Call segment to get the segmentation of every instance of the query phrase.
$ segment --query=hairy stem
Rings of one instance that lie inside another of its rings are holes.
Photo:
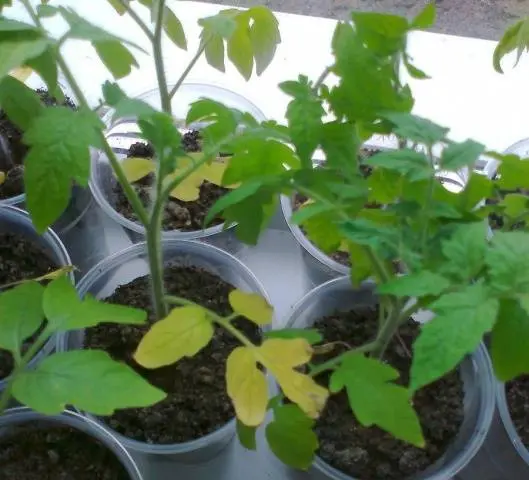
[[[203,41],[202,41],[197,51],[175,84],[171,90],[169,94],[169,98],[172,99],[185,80],[192,69],[201,56],[210,40],[208,39]]]
[[[150,41],[153,42],[155,37],[149,28],[143,21],[137,13],[131,8],[128,0],[117,0],[125,9],[127,13],[143,31]]]
[[[428,235],[430,223],[430,214],[431,206],[433,198],[433,194],[436,180],[435,171],[435,164],[432,147],[429,147],[428,154],[432,168],[434,169],[434,173],[430,177],[428,186],[427,195],[425,201],[422,226],[421,231],[421,253],[426,254]]]
[[[161,230],[162,216],[163,208],[161,211],[156,213],[153,211],[150,224],[147,229],[146,239],[148,256],[150,273],[150,279],[152,298],[155,315],[158,320],[167,316],[167,308],[164,299],[165,295],[164,276],[163,254],[161,246]]]
[[[356,353],[369,353],[375,348],[376,344],[373,342],[361,346],[347,351],[323,363],[316,366],[311,370],[310,375],[312,377],[318,376],[322,373],[333,369],[338,366],[339,362],[340,364],[346,356]]]
[[[52,332],[46,329],[44,329],[34,342],[33,342],[21,359],[19,356],[14,356],[20,358],[16,363],[16,365],[13,371],[8,378],[7,385],[0,397],[0,416],[5,411],[11,397],[15,381],[18,375],[22,373],[32,359],[39,351],[49,338]]]
[[[164,23],[165,5],[165,0],[158,0],[158,7],[154,35],[152,42],[153,48],[153,54],[160,96],[162,110],[166,113],[171,115],[172,111],[171,100],[169,95],[165,72],[162,48],[162,35]]]
[[[331,72],[332,68],[332,66],[327,66],[320,75],[316,81],[314,85],[314,89],[316,92],[323,83],[327,77]]]

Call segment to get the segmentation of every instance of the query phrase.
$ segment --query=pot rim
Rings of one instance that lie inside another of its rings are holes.
[[[482,385],[482,406],[479,410],[473,435],[462,451],[450,462],[442,466],[440,470],[433,472],[422,478],[429,480],[444,480],[454,477],[470,462],[482,447],[492,422],[495,410],[496,381],[486,347],[481,342],[478,348],[470,355],[474,362],[480,366],[479,380]],[[300,300],[296,303],[284,328],[292,328],[299,314],[305,308],[305,304],[315,297],[324,297],[334,290],[347,287],[354,289],[350,282],[349,277],[339,277],[320,285],[309,292]],[[316,455],[314,460],[313,467],[324,473],[330,478],[336,480],[354,480],[354,478],[336,469]],[[375,282],[368,280],[355,289],[372,289],[375,285]]]
[[[14,407],[5,411],[0,417],[0,427],[4,425],[8,426],[17,423],[32,423],[40,420],[49,421],[68,426],[82,432],[101,443],[106,449],[110,450],[126,470],[131,480],[143,480],[143,477],[135,461],[116,436],[107,428],[87,417],[79,413],[69,410],[64,410],[61,414],[48,416],[35,411],[27,407]],[[79,426],[86,425],[86,430]]]
[[[511,442],[519,455],[525,463],[529,465],[529,449],[524,444],[516,429],[509,410],[505,389],[505,382],[496,381],[496,398],[498,409],[502,422]]]
[[[145,237],[146,233],[145,227],[140,223],[128,219],[120,213],[112,206],[99,186],[100,181],[96,166],[104,152],[100,152],[91,158],[91,174],[89,184],[90,189],[94,198],[102,210],[117,223],[130,230]],[[219,86],[213,83],[195,81],[183,82],[180,88],[206,87],[211,90],[216,91],[221,97],[226,96],[238,99],[246,104],[250,107],[249,111],[259,121],[265,121],[266,117],[262,111],[250,100],[243,96],[227,88]],[[161,234],[163,239],[176,239],[189,240],[205,238],[217,234],[235,227],[235,223],[228,225],[224,221],[223,223],[203,229],[190,231],[183,231],[175,229],[171,230],[162,230]],[[159,89],[153,88],[141,93],[136,94],[134,98],[143,99],[147,98]],[[111,121],[113,110],[110,110],[104,117],[103,121],[109,126]]]
[[[184,454],[198,450],[235,433],[236,423],[236,418],[234,417],[221,427],[202,437],[186,442],[170,444],[151,444],[129,438],[117,432],[93,415],[83,412],[88,418],[110,430],[115,437],[129,449],[137,452],[164,455]],[[247,282],[252,285],[252,289],[257,292],[271,304],[270,298],[263,286],[255,275],[246,265],[233,255],[215,246],[195,240],[162,239],[162,247],[166,248],[189,247],[196,252],[213,252],[217,257],[222,257],[239,271]],[[89,288],[101,277],[116,267],[141,255],[147,255],[147,246],[145,241],[131,246],[104,259],[90,269],[78,284],[78,293],[81,298],[88,293]],[[67,345],[70,332],[65,332],[58,335],[56,347],[58,352],[68,350]]]

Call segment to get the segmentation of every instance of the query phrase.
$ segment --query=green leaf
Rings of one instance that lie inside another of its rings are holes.
[[[348,241],[347,244],[347,249],[350,255],[352,265],[350,272],[351,279],[354,286],[358,286],[371,275],[373,267],[366,248],[353,242]]]
[[[249,37],[251,42],[256,68],[256,72],[258,76],[264,72],[270,64],[275,54],[278,45],[281,41],[280,34],[278,26],[278,22],[271,10],[263,6],[259,5],[249,9],[247,13],[253,21],[249,28]]]
[[[422,448],[425,443],[417,415],[413,409],[407,389],[390,382],[397,379],[399,375],[394,368],[375,359],[368,358],[357,354],[351,354],[346,356],[340,365],[332,375],[330,383],[330,391],[337,392],[346,388],[351,408],[359,422],[366,427],[376,425],[390,433],[397,438]]]
[[[146,320],[146,311],[130,307],[100,302],[89,296],[83,300],[79,299],[75,288],[71,283],[68,277],[61,276],[50,283],[45,289],[43,299],[43,307],[48,323],[48,327],[53,331],[64,331],[82,329],[96,326],[101,323],[132,324],[143,324]]]
[[[125,14],[127,10],[126,9],[123,5],[120,0],[107,0],[110,5],[115,9],[117,13],[121,16]]]
[[[251,77],[254,63],[252,41],[251,43],[247,22],[240,18],[237,18],[237,28],[230,37],[227,42],[227,49],[228,57],[243,77],[248,81]]]
[[[301,206],[298,210],[294,212],[290,219],[291,223],[299,225],[305,223],[313,217],[320,214],[335,210],[337,208],[335,206],[327,204],[315,203],[309,203],[311,204]]]
[[[130,51],[118,41],[100,41],[94,43],[94,47],[101,60],[116,79],[120,79],[125,77],[131,73],[133,65],[134,66],[138,67],[138,63]]]
[[[339,230],[338,225],[339,219],[335,211],[327,211],[311,217],[303,223],[303,228],[311,242],[312,242],[324,252],[329,254],[333,252],[337,251],[342,241],[342,236]]]
[[[401,195],[403,187],[403,179],[397,172],[384,169],[375,169],[367,179],[367,183],[370,189],[369,200],[382,204],[392,203]]]
[[[442,250],[443,254],[448,261],[443,266],[442,273],[447,273],[462,281],[466,282],[475,278],[481,271],[485,263],[485,255],[487,248],[486,225],[483,221],[478,223],[471,223],[458,226],[451,238],[442,242]]]
[[[288,339],[301,338],[306,340],[311,345],[319,343],[323,341],[323,338],[319,331],[315,329],[304,329],[288,328],[290,329],[274,330],[264,331],[264,338],[281,338]]]
[[[23,37],[19,39],[0,41],[0,79],[8,75],[11,70],[24,65],[30,60],[40,56],[49,47],[49,41],[44,38],[34,38],[24,39]]]
[[[116,409],[147,407],[162,400],[167,396],[164,392],[152,386],[129,366],[112,360],[108,353],[96,350],[78,350],[52,354],[46,358],[33,370],[26,370],[16,377],[13,387],[13,395],[18,401],[39,412],[49,415],[61,414],[66,405],[72,405],[83,411],[97,415],[111,415]]]
[[[42,79],[46,82],[49,92],[56,92],[58,89],[58,75],[57,58],[58,50],[55,45],[50,45],[42,54],[27,61],[25,64],[39,74]]]
[[[187,115],[186,124],[189,125],[195,122],[202,122],[208,125],[200,130],[205,144],[205,145],[214,146],[221,142],[236,131],[238,124],[233,110],[219,102],[208,99],[202,99],[192,103]]]
[[[495,291],[509,298],[518,298],[523,308],[529,313],[529,233],[521,232],[497,232],[492,239],[491,248],[489,248],[486,254],[485,261],[489,268],[490,284]]]
[[[405,49],[406,41],[406,35],[409,28],[408,21],[403,17],[396,15],[386,13],[370,12],[358,12],[352,11],[352,17],[356,31],[371,51],[381,55],[391,55]]]
[[[22,284],[15,288],[0,294],[0,348],[16,354],[20,352],[24,340],[36,332],[44,320],[44,315],[42,305],[42,299],[44,291],[43,287],[37,282],[28,282]]]
[[[511,26],[505,31],[503,36],[500,40],[495,49],[493,57],[493,65],[495,70],[499,73],[503,73],[501,65],[502,58],[515,50],[518,50],[515,66],[517,65],[524,50],[527,50],[529,46],[529,19],[523,18]]]
[[[399,242],[399,233],[395,228],[387,226],[383,226],[374,222],[359,217],[358,219],[341,223],[340,230],[347,239],[357,244],[370,247],[379,252],[389,251],[397,251]]]
[[[461,143],[454,143],[448,146],[443,150],[441,158],[441,167],[446,170],[455,171],[467,166],[473,168],[480,155],[485,151],[485,146],[472,140],[467,140]]]
[[[428,158],[422,153],[409,149],[400,149],[398,150],[389,150],[378,153],[367,159],[364,163],[376,167],[382,167],[388,170],[394,170],[406,176],[412,181],[431,178],[434,174],[434,170]]]
[[[474,209],[483,199],[490,198],[493,190],[493,182],[485,176],[472,171],[464,190],[457,195],[460,201],[461,210],[465,211],[469,211]]]
[[[407,70],[409,75],[413,78],[418,79],[429,79],[430,77],[423,71],[418,68],[412,64],[410,59],[407,55],[404,58],[404,64]]]
[[[55,16],[58,12],[59,14],[60,9],[57,7],[52,6],[45,3],[42,3],[37,6],[37,14],[39,18],[49,18]],[[111,1],[115,1],[113,0],[108,0]]]
[[[501,161],[498,171],[499,178],[498,185],[503,189],[512,190],[520,188],[529,188],[529,160],[521,159],[517,156],[512,154],[500,155],[494,157]]]
[[[520,375],[529,373],[529,351],[527,347],[527,338],[529,338],[529,316],[526,310],[524,310],[516,300],[506,299],[502,299],[500,303],[500,307],[497,321],[492,332],[492,345],[491,350],[495,373],[499,380],[505,382],[509,381]]]
[[[428,295],[439,295],[451,285],[450,281],[438,274],[427,270],[423,270],[418,272],[409,274],[393,279],[386,283],[378,286],[378,292],[382,294],[387,294],[399,297],[407,296],[416,297],[420,297]]]
[[[127,97],[127,96],[117,84],[106,81],[102,87],[103,95],[106,103],[110,106],[114,108],[115,112],[112,119],[127,117],[136,117],[152,115],[156,111],[148,104],[141,100]]]
[[[221,11],[219,14],[201,19],[197,23],[203,27],[202,39],[206,39],[210,36],[220,36],[221,38],[228,39],[232,36],[237,28],[237,23],[232,12],[233,11]]]
[[[100,146],[100,132],[104,126],[95,113],[81,109],[77,111],[64,107],[48,107],[34,120],[24,136],[25,142],[32,147],[25,159],[24,179],[26,188],[27,206],[34,224],[38,231],[42,232],[58,218],[68,204],[73,180],[82,186],[86,186],[89,178],[90,164],[89,146]]]
[[[326,166],[342,171],[349,180],[349,186],[358,187],[352,183],[352,179],[355,173],[358,172],[358,163],[357,158],[360,145],[360,140],[353,124],[334,121],[323,124],[320,131],[320,145],[325,154],[326,160]],[[357,185],[366,189],[365,182],[362,182]],[[341,191],[348,186],[341,183]]]
[[[218,200],[208,212],[204,222],[207,226],[215,216],[229,207],[238,204],[242,201],[252,196],[257,192],[258,192],[263,183],[259,180],[244,183],[244,184],[239,187],[224,195]]]
[[[11,76],[7,76],[0,81],[0,106],[11,121],[24,130],[28,129],[33,121],[40,113],[43,108],[39,97],[34,91],[18,80]]]
[[[207,43],[205,47],[205,54],[208,64],[220,71],[225,73],[225,62],[224,64],[225,52],[224,41],[222,37],[217,35],[212,37]]]
[[[412,21],[412,27],[418,29],[426,29],[433,26],[436,20],[436,7],[435,2],[431,2],[426,5]]]
[[[187,50],[187,42],[184,30],[182,24],[171,9],[166,6],[164,12],[164,30],[167,35],[175,45],[182,49]]]
[[[393,132],[400,137],[408,139],[414,142],[422,143],[426,145],[432,145],[444,139],[449,130],[448,128],[442,127],[428,120],[412,114],[395,112],[384,114],[384,118],[394,124]]]
[[[423,326],[419,335],[414,344],[414,353],[411,372],[410,389],[415,391],[441,377],[456,367],[466,355],[474,352],[480,343],[484,334],[492,330],[499,310],[499,301],[491,295],[489,290],[483,284],[474,284],[466,287],[460,291],[443,295],[429,307],[437,314],[432,320]]]
[[[280,83],[280,88],[286,93],[293,96],[295,98],[288,104],[286,116],[288,120],[292,140],[303,165],[307,168],[311,168],[312,164],[312,156],[320,141],[322,126],[322,118],[325,114],[322,102],[305,76],[300,76],[297,82],[292,81]]]
[[[239,441],[243,447],[254,452],[257,448],[256,439],[256,434],[257,428],[248,426],[244,424],[239,420],[237,418],[236,426],[237,434]]]
[[[500,203],[501,206],[504,207],[504,214],[511,218],[515,218],[523,214],[528,210],[529,198],[528,196],[521,194],[514,193],[512,194],[507,194]]]
[[[305,470],[309,468],[313,462],[314,454],[318,447],[318,439],[312,429],[314,423],[297,405],[290,404],[286,405],[282,405],[274,409],[274,418],[272,422],[267,425],[265,433],[268,444],[273,453],[284,463],[294,468]]]
[[[11,6],[12,4],[12,0],[0,0],[0,13],[1,13],[3,8],[7,6]]]

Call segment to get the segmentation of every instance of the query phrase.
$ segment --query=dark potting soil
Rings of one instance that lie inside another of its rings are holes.
[[[8,435],[0,437],[0,480],[129,480],[130,476],[112,452],[99,442],[85,434],[69,427],[57,426],[42,426],[38,428],[32,426],[13,427]]]
[[[507,383],[505,387],[507,403],[511,418],[518,434],[526,448],[529,448],[529,375],[523,375]]]
[[[360,480],[403,480],[415,476],[426,469],[440,458],[457,435],[464,417],[464,395],[462,382],[456,370],[417,392],[413,398],[413,405],[419,416],[427,446],[421,449],[396,439],[377,427],[366,428],[360,425],[353,415],[345,391],[331,396],[315,428],[320,442],[318,455],[332,466]],[[350,312],[334,314],[320,320],[314,325],[322,334],[326,342],[345,342],[352,347],[359,346],[374,339],[377,331],[378,309],[374,307],[362,307]],[[408,385],[411,360],[412,345],[420,330],[420,326],[411,320],[400,328],[398,337],[394,338],[384,356],[384,360],[400,372],[399,384]],[[321,375],[321,382],[328,386],[328,376]],[[326,359],[317,357],[317,363]],[[335,351],[333,356],[341,352]]]
[[[0,236],[0,286],[8,284],[24,279],[29,279],[38,277],[46,274],[58,268],[58,267],[41,248],[29,240],[19,235],[8,233],[2,233]],[[8,376],[11,372],[13,368],[13,359],[10,352],[0,349],[0,380]]]
[[[162,402],[147,408],[121,410],[104,420],[110,427],[129,438],[153,444],[167,444],[184,442],[196,439],[214,431],[224,425],[234,417],[234,411],[225,387],[225,367],[227,358],[233,349],[240,344],[223,329],[216,327],[214,336],[209,345],[192,358],[185,358],[173,365],[152,370],[142,368],[131,358],[141,339],[155,320],[151,306],[149,281],[147,277],[141,277],[128,284],[119,287],[107,301],[148,310],[149,326],[132,326],[104,324],[86,331],[85,347],[105,350],[115,359],[127,363],[152,384],[165,391],[169,395]],[[168,266],[165,271],[165,283],[168,293],[191,300],[223,316],[232,312],[227,296],[234,287],[216,276],[195,267]],[[233,323],[254,341],[259,342],[259,331],[251,322],[243,320]]]
[[[489,220],[489,224],[492,230],[502,229],[504,225],[504,216],[500,213],[491,213],[488,218]],[[529,201],[529,191],[524,189],[520,189],[512,191],[499,191],[502,198],[506,195],[512,193],[521,194],[526,196]],[[511,227],[511,230],[516,230],[524,228],[526,224],[527,220],[513,224]],[[494,198],[496,199],[487,199],[485,203],[488,205],[497,205],[501,200]]]
[[[163,230],[197,231],[204,229],[204,221],[207,214],[216,201],[230,190],[205,181],[200,185],[200,191],[198,200],[188,202],[170,198],[166,204],[162,224]],[[114,189],[116,200],[115,209],[129,220],[137,222],[137,216],[126,197],[120,184],[116,182]],[[148,206],[150,202],[150,191],[155,178],[153,173],[132,184],[144,205]],[[201,140],[199,131],[194,130],[183,134],[182,143],[186,152],[201,152]],[[137,142],[131,146],[127,156],[132,157],[152,158],[155,152],[151,146],[141,142]],[[210,226],[219,225],[225,220],[218,216],[211,221]]]
[[[0,170],[6,174],[5,180],[0,186],[0,199],[10,198],[18,195],[24,193],[24,186],[23,177],[24,171],[23,162],[29,148],[23,141],[24,132],[8,118],[4,111],[0,111],[0,136],[4,146],[2,150],[7,149],[7,155],[10,159],[6,159],[4,153],[0,151]],[[58,105],[57,99],[50,95],[48,91],[44,89],[37,89],[36,92],[45,106],[53,106]],[[59,104],[65,106],[75,109],[77,108],[71,98],[65,96],[65,101]]]

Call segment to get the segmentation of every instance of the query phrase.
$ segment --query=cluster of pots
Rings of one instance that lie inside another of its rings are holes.
[[[455,477],[472,459],[481,448],[489,430],[497,404],[509,437],[519,453],[529,463],[529,453],[522,444],[509,417],[503,386],[494,379],[490,360],[485,345],[481,346],[460,364],[460,373],[464,386],[464,420],[458,435],[443,457],[422,477],[432,480],[444,480]],[[13,407],[0,416],[0,432],[13,426],[38,420],[70,426],[89,434],[111,450],[124,466],[132,480],[144,479],[133,458],[160,456],[182,462],[202,462],[214,456],[232,440],[236,430],[235,419],[218,430],[202,438],[185,443],[170,445],[153,445],[129,439],[113,431],[97,418],[80,412],[68,411],[54,417],[44,417],[24,407]],[[349,279],[349,268],[333,260],[310,242],[299,228],[291,223],[292,198],[281,197],[281,207],[284,219],[301,248],[307,274],[315,288],[303,297],[291,310],[285,327],[308,328],[318,319],[336,310],[346,311],[358,305],[375,303],[377,299],[371,286],[367,284],[354,290]],[[268,299],[264,288],[251,270],[233,255],[241,246],[231,232],[220,225],[208,229],[192,232],[167,231],[162,234],[164,260],[181,260],[210,272],[238,288],[258,293]],[[80,297],[90,294],[98,298],[106,298],[120,285],[148,273],[145,242],[140,242],[105,259],[90,269],[76,286]],[[37,243],[60,265],[70,265],[70,258],[58,235],[51,229],[41,236],[36,233],[26,212],[21,209],[24,200],[22,196],[0,202],[0,231],[16,232]],[[112,187],[115,180],[105,155],[93,151],[90,190],[99,207],[120,225],[129,231],[133,240],[141,240],[145,232],[141,226],[125,218],[112,207]],[[195,99],[206,96],[251,113],[260,121],[265,117],[255,106],[235,93],[209,85],[185,84],[181,92],[182,97],[175,98],[175,105],[184,110]],[[110,124],[109,117],[104,119],[109,126],[107,135],[112,148],[118,153],[124,153],[137,138],[137,127],[133,120]],[[60,351],[82,348],[83,331],[59,335],[51,340],[33,360],[34,365],[55,349]],[[312,467],[320,477],[345,480],[352,478],[338,471],[317,457]],[[157,97],[155,90],[141,97],[154,105]],[[68,225],[73,225],[86,211],[86,205]],[[176,118],[184,118],[185,110],[175,112]],[[0,381],[0,390],[6,384]]]

